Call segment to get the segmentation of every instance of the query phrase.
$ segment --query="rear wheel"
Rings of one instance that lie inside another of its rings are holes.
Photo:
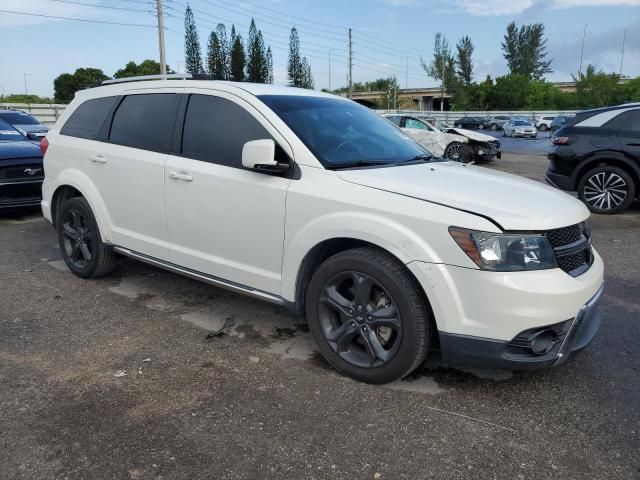
[[[544,132],[544,130],[545,132],[548,128],[546,124],[541,124],[538,128],[539,130]]]
[[[496,131],[498,129],[498,125],[494,123],[493,122],[490,126],[490,128],[492,131]]]
[[[515,130],[511,130],[510,136],[513,138],[517,137],[516,136]]]
[[[608,214],[614,214],[619,213],[627,209],[632,202],[635,196],[635,185],[631,176],[624,170],[618,167],[602,165],[587,172],[581,179],[578,185],[578,193],[579,197],[593,213]]]
[[[116,267],[116,256],[111,247],[103,243],[95,218],[86,200],[81,197],[74,197],[64,202],[61,207],[56,219],[56,227],[58,235],[58,240],[62,256],[69,269],[75,274],[83,278],[94,278],[106,275]]]
[[[306,295],[307,317],[310,329],[323,357],[339,372],[360,381],[377,384],[387,383],[404,377],[416,368],[427,356],[430,334],[430,313],[421,289],[402,264],[385,252],[372,248],[359,248],[338,253],[324,262],[313,275]]]

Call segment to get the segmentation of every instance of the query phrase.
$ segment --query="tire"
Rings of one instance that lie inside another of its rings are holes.
[[[462,129],[463,127],[463,125],[462,124],[458,124],[456,128],[458,128]]]
[[[464,144],[459,142],[453,142],[446,147],[443,155],[446,159],[462,163],[470,163],[473,158],[473,152],[471,148]]]
[[[512,137],[510,138],[515,138],[516,136],[515,130],[512,130],[510,136]]]
[[[340,373],[360,381],[373,384],[382,384],[398,380],[409,374],[424,361],[428,352],[431,333],[431,313],[422,289],[402,264],[386,252],[371,247],[363,247],[342,252],[330,257],[314,272],[306,294],[306,312],[309,328],[323,357]],[[355,285],[359,285],[360,294],[356,295]]]
[[[494,123],[493,122],[490,126],[490,128],[492,131],[496,131],[498,129],[498,125]]]
[[[482,130],[486,127],[485,126],[484,124],[480,124],[478,128]]]
[[[69,269],[76,275],[82,278],[98,278],[108,274],[116,267],[117,257],[111,246],[102,243],[101,236],[95,218],[87,201],[82,197],[74,197],[64,202],[61,207],[56,219],[56,228],[58,235],[58,240],[62,256]]]
[[[636,193],[636,186],[632,177],[624,170],[618,167],[612,166],[601,165],[589,171],[582,176],[578,184],[578,196],[587,206],[591,212],[601,214],[616,214],[626,210],[633,201]]]
[[[547,130],[548,128],[546,124],[541,124],[538,128],[539,130],[543,132]]]

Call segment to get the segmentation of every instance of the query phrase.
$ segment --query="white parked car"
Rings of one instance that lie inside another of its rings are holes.
[[[539,118],[536,122],[536,128],[540,131],[546,131],[550,129],[551,128],[551,124],[555,118],[555,116],[544,116]]]
[[[537,129],[534,124],[529,121],[525,120],[515,119],[517,120],[511,120],[505,123],[503,127],[503,136],[537,138]]]
[[[41,144],[44,154],[43,214],[56,228],[62,257],[73,274],[89,279],[110,273],[121,255],[285,307],[304,316],[321,353],[338,371],[364,382],[385,383],[405,376],[421,364],[434,344],[438,344],[445,363],[516,369],[556,365],[590,342],[599,327],[598,303],[603,283],[603,262],[592,246],[586,222],[589,212],[581,202],[549,186],[512,175],[458,163],[434,160],[418,143],[372,111],[349,100],[315,91],[259,84],[174,79],[124,81],[79,92]]]
[[[465,129],[452,127],[441,123],[436,125],[430,119],[402,114],[384,114],[383,116],[401,128],[409,135],[421,144],[436,156],[464,163],[490,161],[501,156],[500,142],[491,136]]]

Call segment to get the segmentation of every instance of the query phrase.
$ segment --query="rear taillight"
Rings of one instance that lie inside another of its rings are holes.
[[[49,145],[49,143],[46,137],[43,137],[41,141],[40,142],[40,149],[43,157],[45,155]]]
[[[552,138],[552,141],[554,145],[568,145],[570,142],[570,137],[566,136],[557,136]]]

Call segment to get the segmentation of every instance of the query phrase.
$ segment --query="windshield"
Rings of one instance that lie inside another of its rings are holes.
[[[259,95],[260,100],[273,110],[314,154],[325,168],[345,168],[373,164],[391,164],[409,161],[430,155],[426,150],[404,133],[397,127],[371,110],[354,102],[335,98],[291,95]]]
[[[39,122],[35,118],[28,114],[23,112],[7,111],[4,112],[0,112],[0,118],[6,122],[12,125],[39,125]]]
[[[0,141],[24,141],[28,140],[20,132],[10,125],[4,121],[0,119]]]
[[[517,126],[531,126],[531,124],[530,123],[526,121],[519,120],[514,122],[514,124]]]

